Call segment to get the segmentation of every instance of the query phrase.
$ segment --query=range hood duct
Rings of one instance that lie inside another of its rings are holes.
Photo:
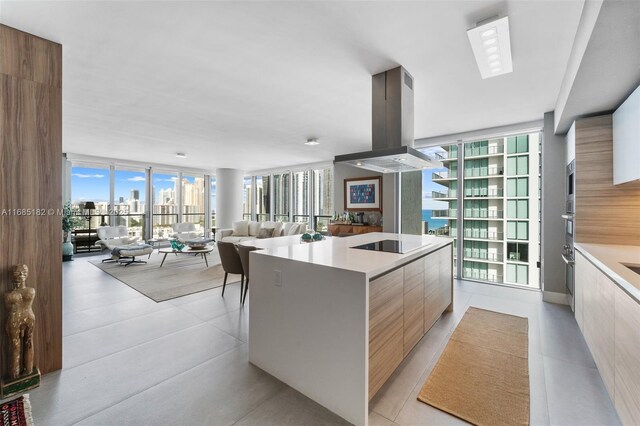
[[[413,77],[401,66],[372,76],[372,150],[363,152],[336,156],[333,163],[343,163],[381,173],[392,173],[442,167],[441,163],[414,148],[414,106]]]

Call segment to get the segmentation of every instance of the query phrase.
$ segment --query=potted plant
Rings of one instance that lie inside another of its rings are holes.
[[[72,208],[70,201],[67,201],[63,207],[62,218],[63,242],[62,246],[63,256],[63,261],[68,261],[72,260],[74,249],[71,239],[71,235],[72,231],[80,226],[81,219],[74,214],[75,212]]]

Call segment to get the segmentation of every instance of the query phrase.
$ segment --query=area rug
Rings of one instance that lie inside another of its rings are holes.
[[[478,425],[529,425],[530,405],[528,361],[528,319],[470,307],[452,335],[445,349],[418,396],[419,400],[473,424]]]
[[[223,285],[224,273],[218,254],[215,250],[208,255],[209,268],[201,256],[182,254],[168,254],[163,266],[160,267],[164,254],[153,253],[148,260],[146,255],[135,259],[148,261],[148,264],[132,264],[128,266],[121,265],[116,262],[91,261],[92,264],[127,285],[153,300],[157,302],[168,300],[218,287]],[[240,275],[229,274],[227,284],[240,281]]]
[[[24,395],[9,401],[0,404],[0,425],[23,426],[33,426],[33,421],[31,411],[31,407],[28,394]]]

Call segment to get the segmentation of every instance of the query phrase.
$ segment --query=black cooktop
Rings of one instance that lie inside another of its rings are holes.
[[[352,247],[351,248],[375,251],[377,251],[403,254],[414,250],[420,247],[420,244],[410,243],[405,241],[393,240],[382,240],[374,242],[360,245]]]

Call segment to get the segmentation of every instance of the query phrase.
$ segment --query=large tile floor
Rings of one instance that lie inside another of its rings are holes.
[[[30,393],[37,425],[95,424],[168,425],[284,425],[339,424],[342,420],[281,382],[248,363],[247,333],[249,295],[246,307],[240,308],[238,284],[228,287],[223,300],[220,288],[160,303],[154,302],[88,263],[91,258],[78,258],[64,264],[64,370],[44,376],[42,386]],[[422,340],[371,402],[370,423],[374,425],[440,425],[464,422],[418,401],[416,396],[468,305],[529,317],[530,335],[531,423],[563,425],[612,425],[620,423],[569,307],[542,303],[540,293],[461,281],[455,283],[455,312],[443,316]]]

